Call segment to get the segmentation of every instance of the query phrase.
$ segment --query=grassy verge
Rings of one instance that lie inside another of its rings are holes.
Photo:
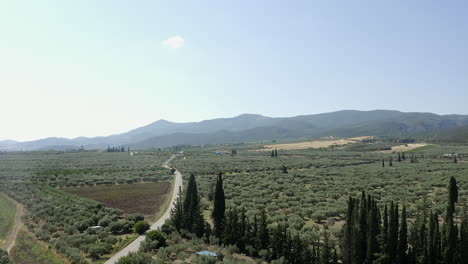
[[[22,229],[18,235],[16,243],[11,252],[11,257],[15,264],[54,264],[69,263],[66,259],[62,258],[51,249],[50,249],[43,243],[39,241],[30,233],[23,229]]]
[[[13,227],[16,214],[16,205],[14,202],[3,195],[0,195],[0,246],[3,246],[7,239],[10,234]]]

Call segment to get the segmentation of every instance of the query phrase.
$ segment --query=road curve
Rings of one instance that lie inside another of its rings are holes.
[[[6,195],[5,196],[6,198],[12,201],[16,204],[16,212],[14,224],[13,228],[9,236],[9,237],[5,243],[2,248],[6,250],[9,254],[15,244],[17,236],[20,230],[23,225],[22,219],[24,212],[24,205],[20,204]]]
[[[155,223],[151,225],[150,230],[156,230],[164,224],[166,220],[170,218],[170,213],[178,196],[179,187],[182,188],[182,175],[177,169],[175,172],[175,177],[170,204],[167,209],[164,213]],[[141,235],[126,247],[116,254],[111,258],[104,263],[107,264],[113,264],[117,262],[120,258],[127,255],[131,252],[135,252],[139,249],[141,242],[145,240],[145,235]],[[169,169],[171,168],[169,164],[176,156],[174,153],[163,165],[164,167]]]

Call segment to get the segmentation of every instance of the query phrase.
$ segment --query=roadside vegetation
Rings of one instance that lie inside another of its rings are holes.
[[[27,231],[23,230],[19,232],[15,246],[12,249],[11,254],[11,258],[15,263],[20,264],[63,264],[69,263],[65,258],[61,257],[44,243],[39,241],[35,236]]]
[[[5,195],[0,194],[0,245],[1,247],[5,243],[9,236],[14,225],[15,218],[16,212],[16,204],[11,200],[4,196]]]

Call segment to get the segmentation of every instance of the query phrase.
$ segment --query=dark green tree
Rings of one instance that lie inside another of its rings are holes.
[[[171,221],[177,231],[181,232],[180,231],[183,226],[184,222],[184,215],[182,201],[182,190],[180,186],[179,188],[178,197],[174,203],[174,207],[171,210]]]
[[[151,227],[150,226],[147,222],[143,221],[139,221],[134,224],[134,231],[139,234],[143,234],[147,230]]]
[[[203,235],[205,226],[203,216],[201,212],[200,203],[200,198],[198,194],[197,186],[194,174],[191,174],[188,183],[183,207],[184,217],[184,228],[190,232],[194,232],[199,238]]]
[[[215,190],[214,199],[214,204],[212,213],[212,217],[214,224],[215,232],[215,236],[219,238],[221,238],[222,234],[223,234],[224,230],[223,226],[225,222],[225,196],[223,186],[222,175],[223,174],[219,173],[217,179]]]
[[[263,208],[260,213],[261,214],[260,217],[258,229],[258,238],[259,246],[258,244],[259,249],[268,249],[270,239],[269,236],[268,228],[267,223],[267,215],[265,210]]]
[[[332,264],[333,259],[332,252],[332,246],[330,240],[330,236],[327,225],[325,228],[323,232],[323,241],[321,257],[321,264]]]
[[[407,254],[408,246],[407,225],[406,207],[404,204],[402,209],[401,216],[401,220],[399,234],[399,238],[397,252],[397,257],[398,263],[402,264],[406,264],[408,263]]]
[[[455,205],[458,201],[458,193],[457,182],[455,178],[451,176],[448,188],[449,199],[448,204],[448,209],[447,213],[453,216],[453,215],[455,211]]]
[[[389,258],[392,259],[396,259],[397,254],[398,240],[398,204],[393,203],[393,200],[390,205],[389,216],[388,236],[387,247],[387,253]]]
[[[282,165],[281,169],[282,173],[288,174],[286,173],[288,173],[287,167],[284,165]]]

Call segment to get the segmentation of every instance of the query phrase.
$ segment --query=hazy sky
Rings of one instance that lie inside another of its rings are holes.
[[[286,116],[326,112],[344,109],[391,109],[409,111],[468,114],[468,1],[311,1],[238,1],[147,1],[85,0],[29,1],[13,0],[0,2],[0,139],[28,140],[51,136],[69,137],[106,135],[122,132],[162,119],[180,122],[234,116],[243,113],[256,113],[271,116]]]

